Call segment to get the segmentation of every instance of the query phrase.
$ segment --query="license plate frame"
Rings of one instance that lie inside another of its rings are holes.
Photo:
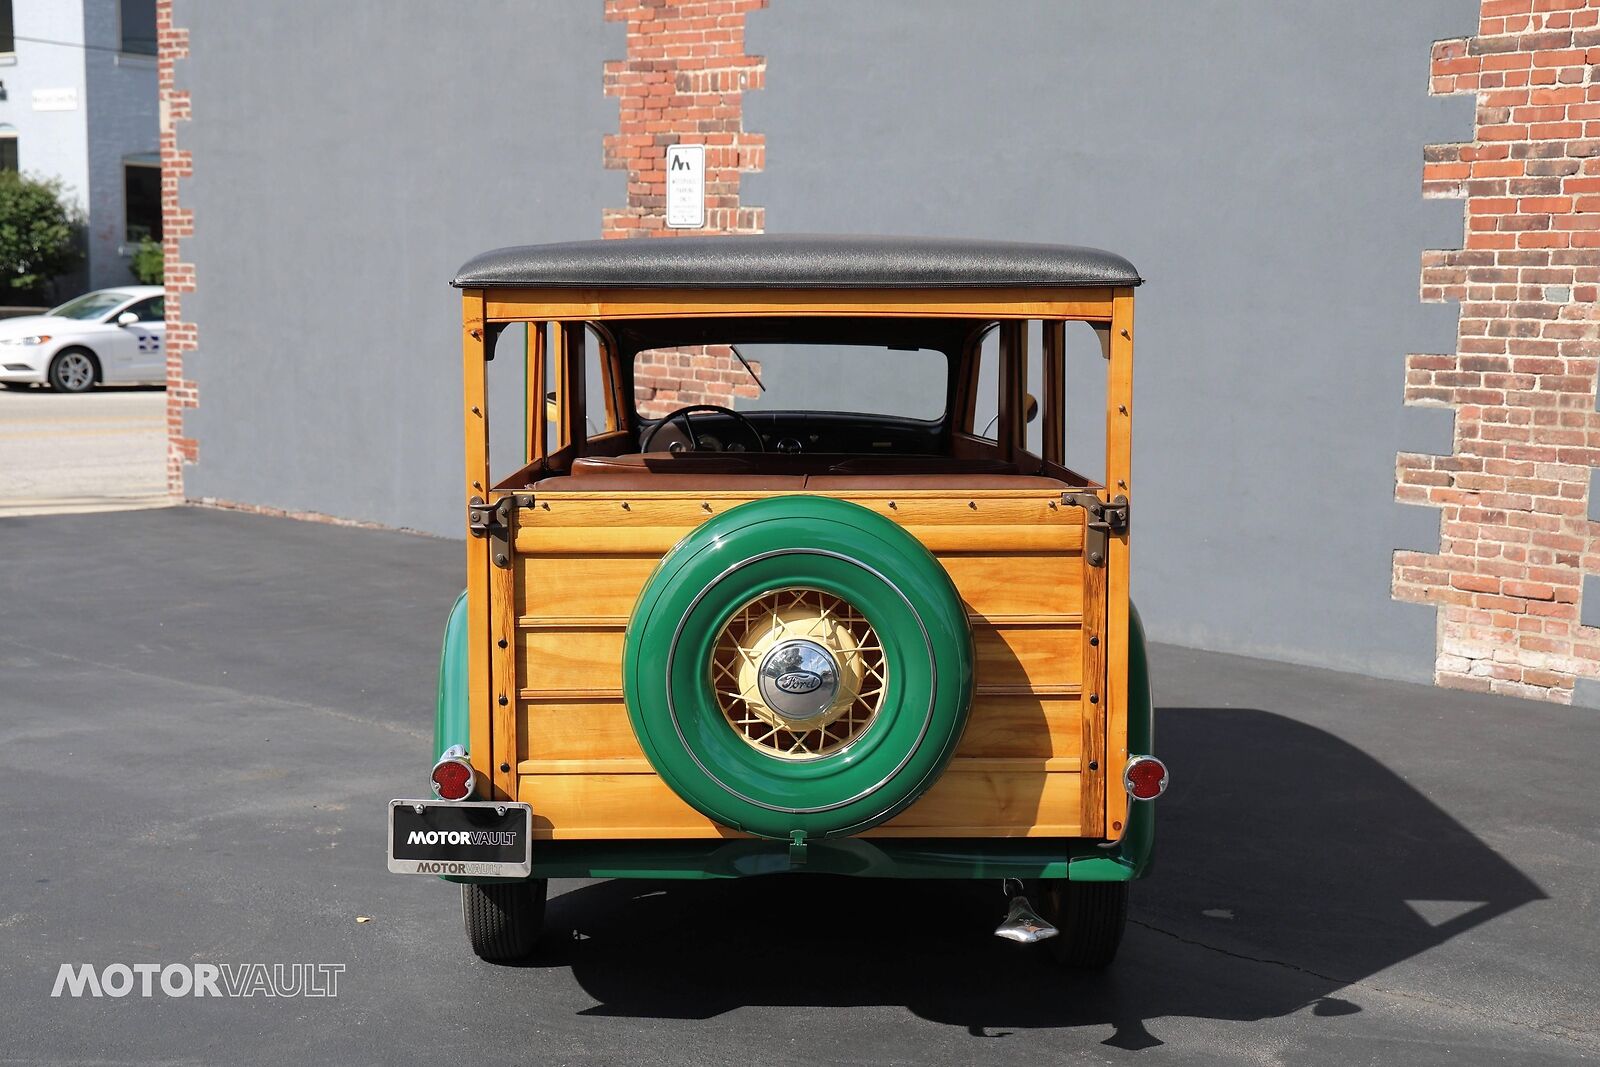
[[[435,799],[392,799],[388,807],[387,862],[390,873],[502,878],[529,878],[532,871],[532,813],[529,804],[509,801],[442,801]],[[481,835],[488,840],[472,840]]]

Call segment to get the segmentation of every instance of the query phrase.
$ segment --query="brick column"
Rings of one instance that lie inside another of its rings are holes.
[[[196,325],[182,320],[182,294],[194,291],[194,265],[180,261],[179,239],[193,235],[193,213],[179,206],[179,180],[192,174],[190,153],[177,149],[176,124],[191,119],[189,93],[175,90],[174,63],[188,55],[188,30],[173,27],[172,0],[157,0],[159,114],[164,260],[167,436],[167,481],[169,494],[180,501],[184,496],[183,466],[197,460],[197,442],[184,434],[183,410],[197,405],[195,384],[183,377],[183,353],[196,349]]]
[[[744,54],[746,15],[765,6],[768,0],[605,0],[605,18],[626,23],[627,59],[604,64],[604,92],[619,99],[619,132],[604,139],[605,166],[628,171],[626,206],[604,210],[602,234],[607,238],[761,233],[764,226],[764,209],[741,204],[740,176],[764,168],[764,138],[743,130],[743,93],[763,87],[765,59]],[[639,361],[634,391],[641,413],[657,416],[681,404],[710,403],[731,406],[736,397],[754,397],[757,388],[725,346],[657,352]],[[699,230],[670,230],[665,227],[665,157],[667,145],[699,144],[706,145],[706,227]]]
[[[1432,92],[1476,94],[1476,133],[1470,143],[1431,146],[1425,152],[1424,195],[1466,199],[1464,248],[1424,254],[1421,298],[1462,304],[1456,354],[1408,356],[1405,403],[1455,409],[1454,452],[1448,456],[1401,454],[1397,464],[1397,499],[1442,509],[1440,553],[1396,552],[1393,596],[1439,606],[1437,684],[1569,702],[1576,679],[1600,677],[1600,630],[1579,624],[1583,575],[1600,569],[1600,526],[1587,520],[1591,471],[1600,461],[1600,414],[1596,414],[1596,378],[1600,352],[1600,83],[1600,0],[1483,0],[1477,36],[1436,43],[1432,58]]]

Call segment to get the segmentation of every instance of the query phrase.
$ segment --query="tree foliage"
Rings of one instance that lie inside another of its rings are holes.
[[[76,268],[83,259],[81,235],[84,221],[82,211],[67,194],[61,180],[26,177],[14,171],[0,171],[0,278],[12,290],[38,290],[55,278]]]
[[[141,284],[152,285],[162,285],[164,278],[164,250],[162,244],[149,238],[143,238],[131,258],[130,269],[133,275]]]

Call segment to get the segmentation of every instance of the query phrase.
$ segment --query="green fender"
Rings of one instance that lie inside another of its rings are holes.
[[[469,741],[469,698],[467,668],[468,661],[467,594],[464,590],[453,604],[448,617],[442,645],[438,674],[433,749],[429,756],[430,765],[450,746],[459,745],[467,749]]]

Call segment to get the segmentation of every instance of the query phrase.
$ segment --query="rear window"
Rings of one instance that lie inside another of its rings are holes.
[[[741,411],[791,410],[867,414],[937,421],[946,411],[949,365],[943,351],[876,346],[761,342],[641,351],[635,358],[636,398],[640,414],[655,418],[683,404],[714,403]]]

